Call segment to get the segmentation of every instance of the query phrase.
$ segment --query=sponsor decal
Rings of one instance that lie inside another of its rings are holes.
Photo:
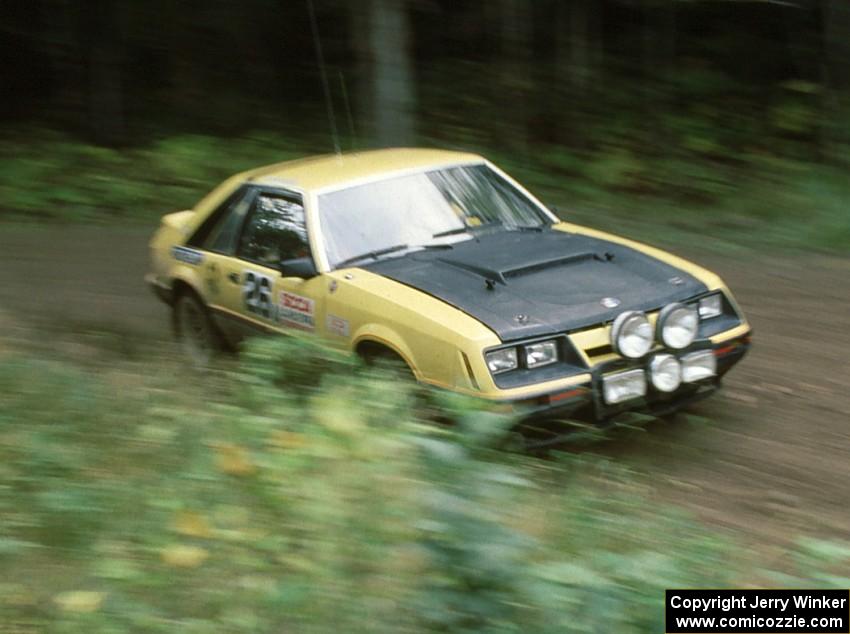
[[[204,259],[204,254],[201,252],[187,247],[179,246],[172,247],[172,256],[177,260],[194,266],[200,264]]]
[[[311,299],[285,291],[281,291],[279,297],[279,306],[278,317],[281,322],[309,330],[315,330],[314,310],[315,302]]]
[[[350,333],[350,326],[349,321],[337,316],[330,314],[328,314],[326,318],[326,327],[328,332],[342,337],[348,337]]]

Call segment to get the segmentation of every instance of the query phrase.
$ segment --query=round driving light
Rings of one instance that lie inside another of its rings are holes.
[[[683,349],[690,345],[696,337],[699,325],[699,316],[695,307],[673,302],[660,311],[657,323],[658,337],[667,347],[675,349]]]
[[[623,356],[634,359],[644,356],[651,348],[653,344],[653,330],[645,314],[639,311],[627,311],[617,316],[611,327],[611,343],[614,350]]]
[[[650,364],[650,378],[653,385],[656,389],[662,392],[672,392],[680,386],[682,378],[682,372],[681,365],[677,359],[671,355],[667,354],[659,354],[654,357]]]

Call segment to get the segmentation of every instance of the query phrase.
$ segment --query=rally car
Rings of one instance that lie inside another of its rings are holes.
[[[241,338],[257,333],[311,332],[364,357],[390,356],[404,363],[420,383],[477,396],[536,416],[608,419],[624,410],[672,411],[717,389],[722,375],[743,357],[750,344],[750,327],[728,288],[717,275],[662,250],[562,220],[498,167],[478,155],[423,149],[392,149],[302,159],[264,167],[230,177],[189,210],[167,214],[150,242],[151,270],[146,279],[160,298],[172,307],[176,334],[192,358],[203,363],[218,346],[235,346]]]

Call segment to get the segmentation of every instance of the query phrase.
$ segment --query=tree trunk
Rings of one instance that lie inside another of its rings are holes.
[[[589,11],[587,0],[574,0],[569,3],[569,60],[566,68],[573,94],[577,99],[585,96],[590,73],[589,32]]]
[[[823,9],[824,17],[824,29],[825,57],[830,87],[836,90],[850,90],[850,4],[845,0],[825,0]]]
[[[358,137],[363,140],[376,138],[376,132],[373,128],[372,112],[374,112],[372,71],[373,63],[370,43],[366,37],[369,32],[369,0],[352,0],[349,4],[349,20],[350,44],[354,59],[354,65],[352,81],[347,82],[348,89],[353,95],[355,112],[353,116],[355,131],[350,131],[356,144]]]
[[[89,119],[92,136],[95,143],[110,146],[118,145],[124,141],[124,117],[121,69],[121,46],[115,2],[105,0],[100,2],[95,2],[89,7],[90,35],[89,64]]]
[[[381,146],[408,145],[415,143],[415,100],[410,42],[410,30],[405,0],[370,0],[369,38],[373,63],[372,74],[374,107],[373,116],[376,142]]]
[[[560,121],[556,135],[560,139],[576,146],[583,145],[585,140],[581,132],[584,106],[588,103],[592,84],[598,82],[602,50],[601,33],[595,16],[601,9],[598,3],[591,4],[589,0],[571,0],[558,4],[556,20],[558,30],[556,44],[557,71],[556,76],[561,89],[555,102],[561,102],[557,106],[561,113],[558,117]],[[566,112],[569,121],[563,121]]]
[[[500,101],[504,109],[503,116],[504,120],[510,123],[510,138],[515,149],[525,156],[528,149],[528,104],[530,89],[533,84],[532,71],[529,61],[530,6],[523,0],[501,0],[500,6],[501,10],[501,87],[502,97]]]
[[[823,0],[822,8],[823,16],[823,51],[824,105],[830,123],[823,127],[824,135],[822,142],[825,155],[832,160],[844,163],[850,162],[850,134],[847,129],[850,124],[850,4],[845,0]]]
[[[45,49],[50,63],[51,73],[51,83],[50,90],[52,106],[51,113],[61,125],[78,129],[85,127],[84,94],[79,87],[84,86],[85,69],[75,19],[75,10],[68,0],[58,0],[57,2],[41,6],[42,18],[46,25]]]

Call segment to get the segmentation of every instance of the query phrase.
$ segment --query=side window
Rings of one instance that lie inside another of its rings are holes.
[[[281,261],[309,255],[304,208],[299,198],[285,196],[278,194],[261,194],[256,197],[253,210],[243,230],[238,253],[239,257],[270,267],[277,267]]]
[[[253,198],[253,189],[244,186],[235,192],[209,217],[187,243],[191,246],[210,251],[231,255],[235,252],[240,229]]]
[[[231,255],[235,252],[240,228],[250,207],[251,197],[247,194],[237,201],[212,230],[204,244],[205,249],[215,252]]]

